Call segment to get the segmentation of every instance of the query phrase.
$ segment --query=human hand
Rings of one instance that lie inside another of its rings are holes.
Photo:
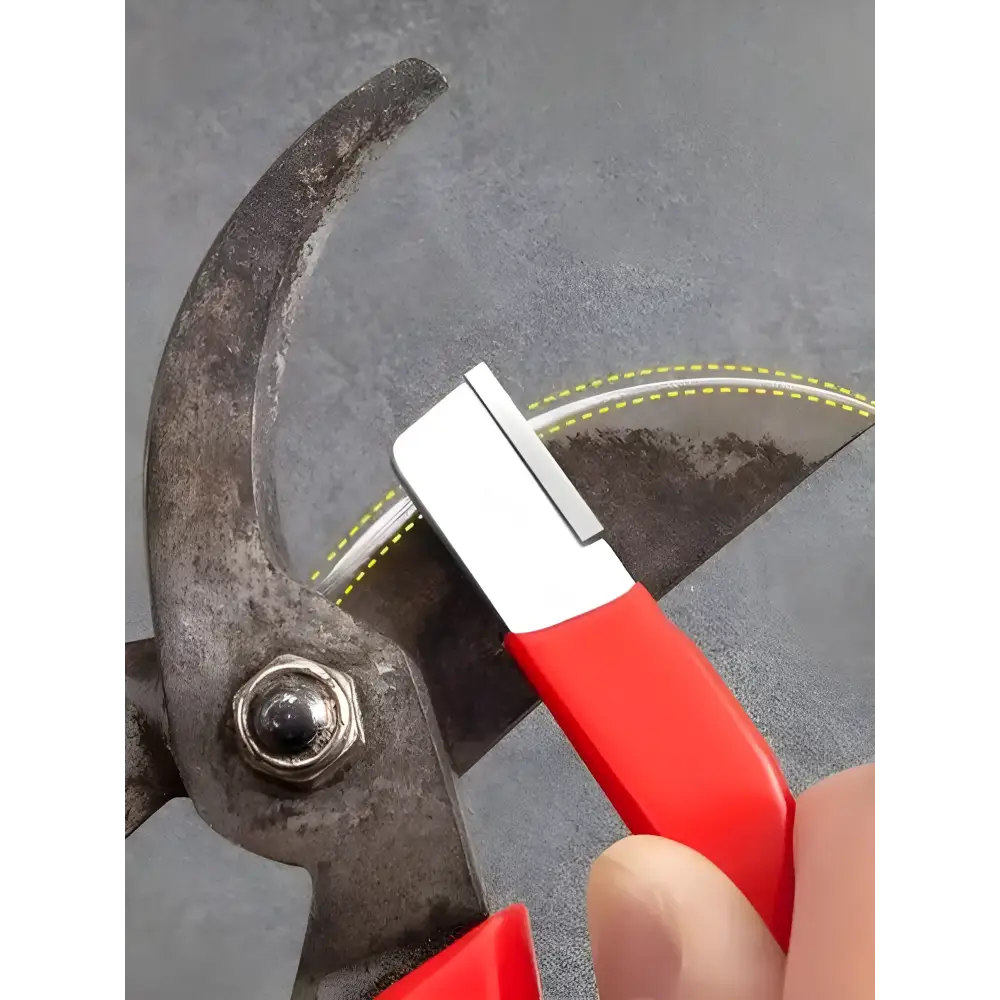
[[[588,921],[600,1000],[860,1000],[874,996],[874,768],[873,764],[841,772],[808,789],[798,800],[794,828],[796,887],[790,947],[786,958],[752,906],[729,879],[705,857],[675,842],[651,836],[627,837],[604,852],[593,865],[588,888]]]

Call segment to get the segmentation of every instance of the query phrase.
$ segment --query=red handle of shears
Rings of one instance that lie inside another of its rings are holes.
[[[495,914],[431,959],[378,995],[377,1000],[540,1000],[541,992],[526,908],[521,904],[515,904]]]
[[[697,850],[720,868],[749,899],[784,950],[788,946],[794,888],[791,841],[794,801],[775,756],[738,701],[695,644],[668,620],[644,586],[637,584],[620,598],[578,617],[536,632],[508,636],[505,643],[632,833],[664,836]]]
[[[615,601],[535,633],[508,634],[505,643],[632,833],[656,834],[682,843],[715,862],[752,903],[783,949],[789,945],[794,887],[792,856],[793,798],[772,751],[731,692],[694,643],[668,620],[646,589],[638,583]],[[534,963],[526,915],[511,916],[511,908],[498,914],[382,995],[385,1000],[416,1000],[428,997],[476,1000],[538,1000],[537,979],[519,974]],[[504,950],[485,944],[487,929],[500,918],[506,930]],[[494,964],[507,961],[518,974],[508,977]],[[477,959],[461,945],[469,939],[480,948]],[[439,963],[432,977],[425,973],[433,963]]]

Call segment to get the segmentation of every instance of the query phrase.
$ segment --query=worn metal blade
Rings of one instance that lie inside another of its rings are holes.
[[[841,405],[834,391],[811,398],[807,389],[793,402],[786,391],[759,377],[732,382],[730,391],[706,383],[688,395],[680,388],[668,405],[631,405],[643,397],[640,383],[626,406],[611,405],[598,421],[570,418],[570,429],[554,408],[553,424],[543,425],[542,439],[604,526],[605,536],[632,575],[659,599],[859,434],[873,424],[874,406],[845,396]],[[402,544],[391,546],[391,557],[360,586],[355,585],[343,608],[393,638],[420,664],[452,762],[459,774],[469,769],[538,702],[534,691],[502,649],[503,625],[424,521],[416,520]],[[470,484],[469,502],[482,508],[482,531],[498,531],[486,490]],[[547,566],[524,566],[525,574],[547,574]]]
[[[186,794],[168,745],[162,683],[155,639],[149,638],[125,644],[125,833],[126,837],[171,799]]]
[[[306,868],[313,879],[313,911],[299,972],[299,987],[306,993],[323,975],[385,950],[402,956],[397,976],[411,968],[413,941],[434,949],[481,920],[488,912],[448,766],[420,678],[410,662],[382,636],[352,619],[286,574],[271,462],[280,383],[294,308],[335,217],[367,165],[448,88],[441,73],[422,60],[408,59],[388,68],[339,101],[288,148],[240,203],[207,253],[184,298],[164,349],[151,403],[146,464],[146,526],[151,597],[169,724],[170,748],[189,795],[212,828],[248,850]],[[233,694],[278,655],[298,655],[349,674],[362,707],[366,751],[322,787],[292,789],[267,779],[241,754],[233,722]]]

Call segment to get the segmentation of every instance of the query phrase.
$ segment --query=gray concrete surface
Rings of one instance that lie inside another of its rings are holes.
[[[430,60],[446,72],[452,88],[376,166],[342,214],[302,304],[284,383],[277,456],[281,512],[295,570],[303,574],[334,532],[392,478],[387,455],[392,437],[474,361],[487,359],[524,402],[557,385],[641,362],[741,359],[821,374],[870,394],[874,390],[872,4],[867,0],[616,0],[485,0],[481,2],[333,0],[126,0],[126,640],[149,632],[141,511],[142,448],[150,387],[173,315],[204,251],[242,196],[291,139],[343,94],[389,63],[411,54]],[[668,599],[667,606],[704,646],[767,730],[796,784],[873,754],[873,438],[853,448]],[[496,899],[522,898],[531,905],[548,997],[580,997],[589,981],[580,902],[586,864],[619,827],[551,721],[538,712],[462,781],[478,849]]]
[[[271,1000],[291,993],[308,921],[312,891],[310,875],[303,869],[260,858],[219,836],[198,816],[189,798],[170,800],[125,842],[125,995],[132,1000],[197,1000]]]

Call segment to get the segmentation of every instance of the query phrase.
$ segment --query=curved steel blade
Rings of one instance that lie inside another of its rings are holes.
[[[604,525],[606,537],[632,575],[660,598],[874,422],[874,406],[833,390],[823,395],[756,371],[724,381],[698,385],[686,375],[673,390],[659,386],[650,399],[649,378],[633,380],[627,393],[591,419],[567,417],[566,404],[553,406],[551,420],[534,419],[557,460]],[[404,648],[421,666],[452,762],[462,774],[538,703],[534,691],[502,649],[503,626],[422,519],[413,516],[399,525],[400,542],[363,555],[360,581],[355,573],[327,592],[357,619],[373,625]],[[481,506],[483,531],[493,530],[488,490],[470,489],[469,503]],[[546,573],[545,566],[526,566],[525,573]]]
[[[351,192],[363,166],[447,89],[445,78],[429,64],[411,58],[385,70],[343,99],[297,139],[251,190],[223,228],[191,283],[164,348],[151,405],[146,472],[146,520],[152,604],[165,693],[171,749],[188,793],[203,818],[231,841],[265,857],[303,866],[314,879],[314,905],[299,975],[301,985],[374,953],[419,942],[433,948],[483,918],[487,910],[435,723],[414,665],[382,636],[352,619],[286,574],[269,458],[280,380],[294,306],[336,209]],[[232,714],[233,694],[271,659],[286,653],[336,667],[351,677],[364,708],[365,749],[335,781],[316,789],[291,789],[263,778],[239,754]]]

